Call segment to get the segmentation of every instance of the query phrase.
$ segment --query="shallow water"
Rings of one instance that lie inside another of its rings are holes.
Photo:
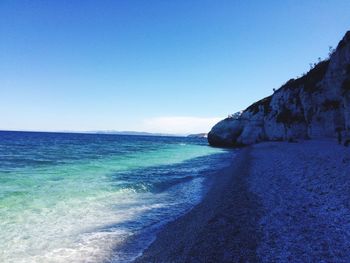
[[[81,134],[0,132],[0,262],[94,262],[127,261],[136,256],[145,245],[152,240],[152,234],[158,226],[185,212],[199,202],[205,189],[204,184],[205,178],[219,168],[228,164],[233,153],[219,149],[208,147],[206,140],[193,138],[132,136]],[[126,246],[125,242],[134,236],[141,236]]]

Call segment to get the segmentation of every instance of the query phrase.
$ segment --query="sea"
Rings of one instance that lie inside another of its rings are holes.
[[[229,165],[235,153],[233,151],[210,147],[204,138],[152,136],[135,136],[104,134],[54,133],[34,132],[18,132],[0,131],[0,262],[32,263],[51,262],[130,262],[138,256],[155,238],[157,232],[161,227],[185,213],[199,203],[205,194],[217,170]]]

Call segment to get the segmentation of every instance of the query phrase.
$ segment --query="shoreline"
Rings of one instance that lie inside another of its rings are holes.
[[[239,260],[257,261],[256,251],[261,235],[260,231],[257,227],[257,222],[261,216],[263,211],[257,197],[249,191],[247,181],[249,173],[249,166],[251,159],[250,154],[251,148],[248,147],[239,151],[228,168],[218,171],[213,180],[211,187],[201,202],[186,214],[171,222],[164,226],[157,235],[155,240],[143,253],[140,257],[136,258],[134,262],[213,262]]]
[[[233,160],[231,166],[217,173],[211,188],[201,202],[186,214],[164,226],[157,235],[156,239],[134,262],[140,263],[147,262],[307,262],[347,262],[350,257],[350,189],[350,149],[337,144],[334,140],[319,140],[301,141],[297,143],[279,142],[266,142],[250,146],[241,150]]]

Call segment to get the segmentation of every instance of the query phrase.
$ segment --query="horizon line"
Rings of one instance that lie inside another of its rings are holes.
[[[133,130],[128,131],[108,130],[89,131],[85,131],[63,130],[52,131],[46,130],[18,130],[4,129],[0,129],[0,132],[18,132],[39,133],[54,133],[75,134],[90,134],[111,135],[117,135],[138,136],[152,136],[173,137],[185,137],[189,135],[206,133],[208,132],[196,133],[166,133],[158,132],[136,131],[131,131]],[[131,133],[136,133],[134,134]]]

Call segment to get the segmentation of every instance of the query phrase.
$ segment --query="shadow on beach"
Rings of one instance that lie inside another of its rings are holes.
[[[235,262],[241,261],[248,262],[256,262],[257,258],[256,251],[261,235],[258,222],[263,212],[261,206],[257,197],[248,190],[247,177],[249,175],[250,155],[250,149],[247,148],[242,150],[234,160],[233,165],[219,172],[211,189],[200,204],[195,207],[188,213],[176,220],[170,223],[157,235],[157,239],[150,246],[135,262]]]

